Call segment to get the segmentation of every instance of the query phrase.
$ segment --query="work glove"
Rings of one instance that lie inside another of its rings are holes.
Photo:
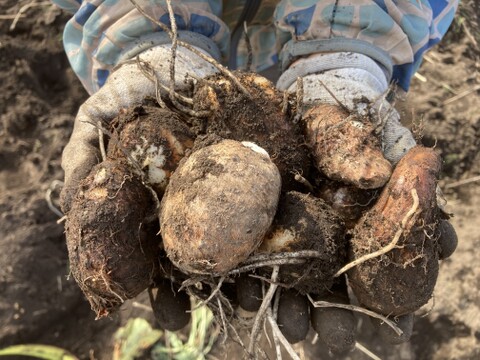
[[[391,103],[386,99],[389,88],[386,74],[381,66],[367,56],[355,53],[316,54],[304,59],[299,60],[293,64],[283,73],[278,82],[277,87],[281,90],[287,90],[293,93],[297,92],[297,79],[301,77],[303,85],[303,104],[306,109],[317,104],[328,104],[334,106],[341,106],[361,116],[370,115],[381,134],[382,148],[384,157],[394,165],[399,161],[408,150],[416,145],[415,139],[410,131],[401,124],[399,115]]]
[[[317,54],[296,61],[280,77],[277,86],[280,90],[296,93],[302,108],[296,111],[306,112],[320,105],[322,111],[339,108],[346,114],[345,121],[355,122],[355,126],[362,127],[358,119],[369,117],[380,143],[381,153],[393,168],[407,152],[417,144],[410,130],[401,124],[399,115],[392,103],[392,90],[389,86],[388,71],[367,56],[349,52],[339,53]],[[336,314],[348,311],[334,308],[312,309],[312,323],[319,334],[320,338],[332,352],[339,354],[353,349],[355,344],[354,337],[355,328],[350,317]],[[393,344],[398,344],[409,340],[413,324],[413,314],[407,314],[396,318],[398,327],[404,332],[399,336],[381,321],[373,321],[381,337]],[[456,248],[456,237],[452,226],[446,220],[442,220],[434,233],[438,242],[440,259],[450,256]],[[341,174],[324,173],[329,179],[348,182],[350,177]],[[329,319],[338,318],[337,331],[331,330],[331,324],[321,324],[322,316]],[[366,181],[364,189],[371,189],[385,185],[389,178],[385,178],[382,185],[374,185]],[[347,290],[342,288],[343,300],[338,302],[348,302]],[[336,333],[335,337],[329,337],[329,333]],[[335,289],[330,297],[337,296]],[[350,119],[347,114],[356,114]],[[437,188],[437,194],[441,193]]]
[[[137,62],[135,58],[120,65],[108,78],[104,86],[90,97],[80,108],[75,120],[73,132],[70,139],[63,152],[62,159],[62,167],[65,173],[65,179],[61,197],[62,210],[67,213],[71,207],[71,203],[81,180],[86,177],[94,165],[101,161],[98,126],[108,129],[108,124],[124,109],[141,104],[146,97],[156,97],[156,80],[160,84],[168,87],[170,79],[169,68],[171,53],[171,45],[167,44],[153,47],[139,54]],[[209,63],[185,48],[179,46],[177,50],[175,72],[175,89],[180,90],[188,86],[188,79],[194,79],[190,75],[196,78],[203,78],[216,72],[215,68]],[[154,76],[147,77],[139,64],[139,61],[154,72]],[[198,51],[205,52],[197,47]]]

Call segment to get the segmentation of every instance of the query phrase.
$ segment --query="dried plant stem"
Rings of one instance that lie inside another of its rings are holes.
[[[268,260],[240,267],[230,271],[227,275],[236,275],[241,273],[246,272],[262,267],[267,267],[281,265],[293,265],[306,263],[304,259],[279,259],[277,260]]]
[[[64,217],[64,216],[63,212],[58,209],[53,203],[52,198],[52,193],[57,186],[62,186],[65,184],[64,183],[58,180],[54,180],[50,185],[46,192],[45,193],[45,199],[50,210],[56,214],[60,219]]]
[[[308,180],[298,173],[294,176],[295,181],[299,182],[301,184],[311,193],[315,192],[314,191],[314,187],[313,186]]]
[[[443,102],[443,105],[446,105],[454,102],[470,94],[479,90],[480,90],[480,85],[477,85],[470,89],[458,94],[457,95],[450,98]]]
[[[343,104],[333,93],[323,82],[319,80],[319,82],[335,101],[343,110],[350,114],[351,112],[348,107]]]
[[[250,341],[248,349],[248,353],[254,358],[256,358],[255,345],[257,342],[261,327],[263,321],[268,308],[270,307],[272,299],[278,286],[274,284],[277,280],[279,272],[279,266],[273,266],[271,277],[271,283],[265,295],[261,305],[256,315],[254,323],[251,332]]]
[[[219,292],[222,285],[225,279],[225,277],[221,277],[218,282],[216,286],[208,297],[208,298],[198,303],[196,307],[192,310],[195,310],[199,308],[204,305],[208,304],[209,301]]]
[[[303,79],[302,77],[298,77],[296,81],[296,87],[297,85],[296,94],[296,103],[297,111],[298,115],[303,113],[304,87]]]
[[[18,22],[25,12],[29,9],[33,7],[41,6],[45,6],[52,5],[51,1],[48,1],[38,2],[35,0],[33,0],[20,8],[18,12],[15,16],[10,26],[9,30],[12,31],[14,30]]]
[[[361,344],[357,342],[356,341],[355,346],[356,348],[369,357],[374,360],[381,360],[381,358],[376,355],[371,351],[367,348]]]
[[[225,315],[221,301],[219,297],[216,298],[218,309],[219,309],[220,317],[222,323],[223,333],[223,338],[222,343],[226,343],[225,342],[228,336],[228,330],[227,323]],[[196,306],[195,309],[199,307],[197,306]]]
[[[254,255],[248,258],[243,264],[247,265],[248,264],[256,263],[262,261],[274,260],[287,259],[299,259],[316,258],[320,258],[324,256],[318,251],[314,250],[302,250],[295,252],[282,252],[270,254],[262,254]]]
[[[243,27],[246,45],[247,51],[247,56],[246,71],[251,71],[252,67],[253,59],[253,51],[249,35],[248,34],[248,30],[247,23],[246,20],[243,24]]]
[[[386,317],[373,311],[357,306],[348,304],[336,303],[329,302],[325,301],[317,301],[313,300],[311,296],[307,293],[307,297],[311,303],[314,307],[323,308],[327,308],[332,307],[344,309],[357,312],[362,313],[369,316],[380,319],[393,329],[399,336],[403,335],[403,331],[392,321]]]
[[[457,187],[475,182],[480,181],[480,175],[478,176],[473,177],[466,179],[457,181],[446,185],[445,188],[446,189],[454,188]]]
[[[144,175],[143,171],[141,167],[138,163],[131,155],[120,143],[113,135],[113,134],[102,126],[101,127],[101,123],[95,123],[92,121],[84,121],[84,122],[89,124],[102,131],[105,135],[109,136],[110,141],[113,141],[119,148],[126,157],[130,162],[137,172],[137,176],[138,174],[144,181]]]
[[[232,81],[242,93],[250,99],[252,99],[252,95],[248,91],[240,82],[234,74],[221,64],[210,56],[206,55],[188,43],[181,40],[177,40],[177,44],[185,48],[201,58],[211,64],[215,67],[224,75]],[[172,32],[167,26],[151,16],[145,12],[141,6],[134,0],[129,0],[141,14],[158,26],[164,31],[171,37],[173,36]]]
[[[273,329],[272,321],[276,325],[278,326],[277,322],[276,324],[278,313],[278,309],[281,292],[282,288],[280,288],[276,291],[273,303],[273,309],[268,308],[267,312],[267,316],[269,321],[272,328],[272,332],[274,341],[277,360],[282,360],[282,355],[279,336],[278,335]]]
[[[292,359],[296,360],[300,360],[300,358],[295,351],[292,346],[285,337],[279,328],[277,323],[274,319],[271,312],[271,309],[268,309],[267,314],[267,318],[270,324],[274,338],[275,339],[281,343]],[[277,357],[278,359],[278,354],[280,354],[280,360],[281,358],[281,350],[276,349],[277,353]]]
[[[407,224],[411,219],[417,210],[419,203],[419,199],[417,194],[416,189],[412,189],[411,193],[413,200],[413,204],[411,208],[405,216],[402,221],[400,227],[395,234],[392,240],[389,244],[382,248],[372,253],[364,255],[357,259],[349,263],[340,269],[333,277],[337,277],[346,272],[352,268],[360,264],[372,259],[380,256],[387,253],[395,248],[404,231]]]

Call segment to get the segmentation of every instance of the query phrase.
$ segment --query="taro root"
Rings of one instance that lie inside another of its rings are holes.
[[[438,243],[439,257],[441,260],[445,259],[449,257],[453,254],[457,247],[458,243],[458,237],[454,228],[448,220],[442,219],[437,225],[435,230],[435,234],[438,239]]]
[[[371,309],[386,315],[402,315],[415,311],[427,302],[431,297],[438,274],[438,252],[433,230],[437,221],[438,209],[436,203],[436,185],[441,163],[439,156],[431,149],[418,146],[410,150],[397,165],[388,184],[383,190],[375,206],[364,214],[355,228],[351,242],[351,261],[379,250],[392,243],[398,237],[398,242],[394,248],[382,255],[361,263],[349,271],[350,284],[360,303]],[[418,206],[414,205],[415,192],[418,198]]]
[[[319,252],[320,258],[308,259],[305,264],[295,265],[283,265],[280,270],[280,281],[289,284],[295,284],[295,288],[303,293],[321,293],[327,290],[333,283],[333,276],[337,270],[341,268],[346,261],[346,241],[343,223],[339,217],[323,200],[307,194],[292,191],[282,194],[277,213],[272,226],[257,252],[266,253],[291,252],[303,250],[315,250]]]
[[[126,300],[134,297],[147,288],[157,269],[156,260],[160,238],[154,234],[159,231],[146,222],[154,211],[154,204],[151,198],[151,194],[136,175],[131,172],[128,165],[121,162],[108,160],[95,166],[87,178],[82,181],[66,221],[66,233],[71,272],[99,318],[107,315],[116,309]]]
[[[272,160],[281,172],[283,190],[290,190],[299,188],[299,184],[293,179],[296,173],[307,175],[310,164],[310,160],[300,126],[292,121],[288,112],[283,93],[277,90],[271,82],[265,78],[256,74],[238,72],[236,76],[252,97],[246,97],[230,80],[222,75],[218,74],[208,78],[209,83],[205,82],[197,87],[194,96],[194,102],[199,109],[211,109],[211,116],[207,118],[204,131],[208,133],[214,133],[224,138],[240,141],[251,141],[264,149],[272,156]],[[209,84],[215,84],[215,91]]]
[[[308,298],[294,289],[287,289],[281,291],[278,309],[278,314],[277,323],[282,333],[289,342],[289,343],[294,344],[304,340],[308,333],[310,326],[309,303]]]
[[[242,274],[235,279],[235,284],[237,289],[236,293],[239,306],[247,311],[253,312],[258,311],[262,303],[263,295],[262,288],[262,284],[260,280],[256,278],[249,276],[249,274]]]
[[[128,110],[116,118],[114,126],[114,138],[109,142],[108,157],[115,159],[126,159],[133,162],[143,170],[149,184],[160,197],[163,193],[170,177],[187,150],[193,146],[193,135],[188,127],[176,113],[168,110],[150,106],[138,106]]]
[[[226,140],[196,151],[182,161],[172,177],[162,200],[160,217],[161,231],[165,249],[170,260],[181,270],[188,273],[226,273],[243,261],[257,248],[271,224],[276,211],[281,187],[281,179],[278,170],[264,150],[251,143],[241,143],[231,140]]]
[[[380,142],[374,133],[374,128],[368,119],[361,119],[347,112],[338,106],[326,104],[322,104],[311,108],[304,115],[306,137],[312,149],[316,167],[330,179],[353,185],[361,189],[375,189],[384,186],[392,172],[391,164],[383,156]]]
[[[356,340],[356,320],[352,312],[346,309],[335,307],[315,307],[311,306],[311,321],[313,329],[316,331],[322,343],[327,346],[330,352],[335,355],[344,355],[354,349]],[[346,284],[344,280],[334,285],[326,295],[322,296],[313,296],[314,300],[326,301],[331,303],[348,304],[350,303]]]
[[[190,315],[191,307],[189,295],[184,291],[179,291],[179,285],[176,284],[167,279],[162,279],[155,281],[156,293],[155,295],[152,289],[149,289],[149,294],[151,306],[155,317],[158,323],[161,328],[170,331],[178,331],[185,327],[189,322],[191,317]]]

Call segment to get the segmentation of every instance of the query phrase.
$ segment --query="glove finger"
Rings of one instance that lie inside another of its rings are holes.
[[[261,305],[263,297],[262,290],[262,286],[260,280],[252,277],[247,274],[242,274],[234,280],[237,288],[237,299],[240,307],[247,311],[253,312],[258,311]]]
[[[73,132],[69,141],[63,151],[62,158],[62,167],[65,173],[65,180],[61,195],[61,207],[63,212],[66,213],[70,210],[72,201],[79,186],[80,181],[87,177],[92,167],[99,162],[100,154],[98,146],[98,133],[95,127],[89,123],[82,121],[81,109],[76,119]]]
[[[416,142],[410,130],[400,124],[398,112],[390,106],[386,101],[388,110],[383,110],[388,113],[390,108],[390,113],[384,127],[382,137],[382,141],[384,157],[391,162],[392,165],[397,164],[400,160],[412,147],[416,146]],[[381,117],[384,114],[380,114]]]
[[[277,321],[277,323],[282,333],[289,342],[289,343],[294,344],[305,339],[308,333],[310,326],[309,303],[308,299],[293,289],[288,289],[286,290],[282,290],[279,302]]]
[[[190,310],[191,308],[190,299],[187,293],[183,291],[178,291],[179,287],[175,284],[165,279],[163,279],[156,283],[157,291],[156,295],[154,296],[151,289],[149,289],[150,302],[156,319],[161,328],[170,331],[178,331],[187,325],[190,320]]]
[[[332,307],[327,308],[311,308],[311,318],[312,326],[319,336],[320,340],[326,345],[331,353],[335,355],[340,355],[348,353],[354,349],[356,340],[355,334],[356,326],[356,322],[353,314],[350,310]],[[322,300],[335,303],[348,304],[349,302],[346,285],[343,284],[332,287],[332,293],[320,298]]]
[[[441,260],[445,259],[449,257],[453,254],[457,247],[458,243],[458,238],[455,230],[452,224],[447,220],[441,220],[437,225],[435,230],[438,240],[438,249],[439,257]]]
[[[409,341],[412,334],[413,329],[414,317],[413,313],[399,316],[394,319],[394,321],[399,328],[403,331],[402,335],[397,334],[391,327],[381,320],[376,318],[372,318],[372,322],[378,333],[382,339],[386,342],[390,344],[395,345],[401,344]]]

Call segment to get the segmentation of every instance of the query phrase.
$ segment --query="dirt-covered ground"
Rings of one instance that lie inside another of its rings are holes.
[[[68,264],[62,224],[57,224],[59,216],[50,210],[46,198],[49,192],[54,206],[58,200],[57,180],[63,180],[60,165],[61,152],[70,135],[75,114],[79,106],[86,98],[86,93],[70,69],[61,45],[61,31],[68,17],[50,5],[37,6],[29,9],[10,30],[14,16],[27,1],[3,0],[0,5],[0,314],[0,348],[7,345],[36,342],[64,347],[83,359],[110,359],[112,334],[124,320],[133,314],[150,315],[133,302],[113,318],[97,321],[73,280],[68,278]],[[459,237],[459,248],[451,258],[443,262],[433,301],[418,313],[412,340],[409,344],[395,347],[376,342],[367,321],[359,322],[360,341],[382,357],[396,359],[480,359],[480,269],[477,250],[480,246],[480,181],[471,181],[480,175],[480,49],[480,29],[477,22],[480,17],[480,6],[474,1],[465,1],[452,31],[442,44],[429,53],[416,79],[408,101],[401,105],[406,119],[412,120],[416,127],[424,127],[423,144],[436,147],[442,154],[445,162],[441,183],[445,191]],[[363,359],[364,355],[357,351],[348,356],[352,359]]]

